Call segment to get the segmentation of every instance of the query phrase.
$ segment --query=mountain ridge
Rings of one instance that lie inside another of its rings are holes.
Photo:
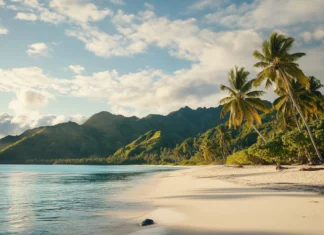
[[[0,140],[0,162],[22,162],[28,159],[73,158],[106,157],[112,155],[119,149],[135,140],[149,131],[153,130],[160,131],[169,137],[168,147],[173,147],[187,138],[194,136],[205,131],[210,128],[226,121],[226,119],[220,119],[220,111],[222,106],[207,108],[202,108],[192,109],[186,106],[166,115],[153,114],[140,118],[134,116],[128,117],[121,115],[117,115],[104,111],[94,114],[81,125],[72,122],[64,123],[53,126],[39,127],[45,129],[40,133],[33,135],[40,128],[30,129],[17,136],[6,136]],[[10,149],[6,149],[7,145],[17,144]]]

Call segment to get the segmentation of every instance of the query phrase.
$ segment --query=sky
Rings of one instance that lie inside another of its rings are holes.
[[[258,70],[252,66],[257,61],[252,57],[253,50],[259,50],[263,41],[269,38],[271,32],[276,31],[295,38],[294,52],[307,52],[307,55],[298,62],[306,75],[317,76],[324,84],[324,0],[188,0],[184,1],[164,0],[32,0],[0,0],[0,137],[19,134],[29,128],[71,121],[81,123],[94,114],[101,111],[108,111],[115,114],[143,117],[151,113],[158,114],[166,114],[185,106],[193,108],[218,106],[218,101],[226,95],[219,90],[220,84],[226,84],[228,70],[235,66],[244,67],[251,72],[250,79],[254,78]],[[264,98],[272,100],[276,97],[270,88]]]

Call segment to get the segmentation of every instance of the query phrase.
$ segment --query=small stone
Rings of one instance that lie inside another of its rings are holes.
[[[141,222],[140,226],[144,226],[153,225],[154,223],[155,222],[151,219],[145,219],[145,220]]]

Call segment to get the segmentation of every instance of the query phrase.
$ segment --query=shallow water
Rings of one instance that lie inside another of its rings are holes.
[[[130,207],[132,205],[117,200],[120,193],[129,188],[134,186],[150,174],[159,171],[175,170],[176,168],[170,167],[148,166],[87,166],[65,165],[0,165],[0,234],[31,234],[35,235],[46,234],[110,234],[109,232],[116,222],[114,218],[109,217],[107,212],[119,210]]]

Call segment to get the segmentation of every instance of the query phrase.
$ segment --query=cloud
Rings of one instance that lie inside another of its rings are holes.
[[[215,13],[206,14],[205,18],[208,22],[223,25],[231,28],[235,27],[254,28],[266,28],[271,29],[278,27],[296,25],[307,22],[323,22],[324,16],[322,10],[324,6],[324,1],[320,0],[315,0],[311,1],[311,5],[308,1],[300,0],[265,0],[263,1],[255,0],[250,3],[232,4],[224,8],[217,9]]]
[[[206,8],[216,8],[227,2],[227,0],[197,0],[196,2],[189,6],[189,9],[194,10],[202,10]]]
[[[318,27],[318,28],[313,31],[315,32],[308,32],[310,31],[302,32],[300,35],[303,39],[305,43],[308,43],[314,40],[319,41],[323,40],[324,38],[324,28],[320,27]]]
[[[311,41],[312,39],[312,33],[308,32],[304,32],[300,34],[300,35],[306,43]]]
[[[30,128],[34,128],[44,126],[50,126],[55,125],[66,122],[71,121],[81,124],[86,120],[86,117],[79,115],[68,116],[60,115],[46,115],[37,117],[32,119],[28,116],[24,115],[14,115],[6,113],[0,113],[0,138],[4,137],[8,135],[19,135]]]
[[[8,108],[11,110],[13,110],[15,114],[19,114],[20,115],[25,114],[31,116],[38,116],[38,112],[43,108],[47,106],[49,99],[53,99],[53,96],[48,93],[32,90],[21,90],[16,92],[16,97],[9,103]]]
[[[123,0],[122,0],[109,0],[112,4],[121,6],[126,4],[125,3]]]
[[[103,9],[98,9],[96,5],[92,3],[87,3],[76,0],[51,0],[50,3],[50,7],[54,9],[59,13],[70,18],[73,21],[81,23],[86,23],[92,21],[98,21],[103,20],[106,16],[111,15],[112,15],[112,11],[111,10],[107,8]]]
[[[147,9],[152,10],[154,10],[154,5],[146,2],[145,1],[144,5]]]
[[[0,138],[2,138],[8,135],[15,135],[20,134],[24,131],[28,129],[29,126],[22,123],[17,123],[17,121],[15,120],[13,115],[6,113],[0,113]]]
[[[21,0],[13,2],[21,4],[19,5],[10,5],[9,9],[16,11],[22,11],[17,14],[16,18],[24,20],[39,20],[50,23],[57,24],[64,22],[69,23],[75,23],[82,24],[90,22],[94,22],[102,20],[107,16],[114,14],[111,10],[107,8],[103,9],[98,9],[96,5],[92,3],[88,3],[83,1],[77,0],[52,0],[40,3],[36,0]]]
[[[43,115],[45,116],[41,116],[36,119],[30,121],[29,125],[33,128],[41,126],[51,126],[56,125],[61,123],[65,123],[71,121],[80,124],[84,123],[86,121],[86,117],[81,115],[74,115],[70,116],[60,115]]]
[[[14,92],[22,90],[30,89],[37,90],[54,89],[58,89],[57,82],[52,83],[57,80],[44,73],[42,69],[37,67],[29,67],[27,68],[20,68],[4,69],[0,69],[0,92]]]
[[[2,26],[0,26],[0,35],[5,35],[9,33],[7,32],[9,32],[7,28],[5,28]]]
[[[38,18],[35,14],[31,13],[26,13],[18,12],[15,17],[15,19],[29,21],[36,21]]]
[[[7,4],[3,1],[5,0],[0,0],[0,7],[2,7],[6,5]]]
[[[318,28],[314,33],[313,35],[316,40],[320,40],[324,39],[324,29],[322,28]]]
[[[48,46],[44,43],[36,43],[29,45],[27,50],[26,51],[29,56],[48,56],[49,52],[49,50]]]
[[[80,65],[69,65],[68,68],[72,71],[77,74],[79,74],[85,70],[85,68]]]
[[[92,26],[84,25],[82,27],[76,28],[72,30],[66,30],[66,35],[68,36],[77,38],[85,44],[85,49],[93,53],[97,56],[103,57],[120,56],[127,56],[135,54],[144,52],[146,49],[146,44],[140,41],[135,41],[124,36],[119,34],[111,35],[100,30],[96,27]]]

